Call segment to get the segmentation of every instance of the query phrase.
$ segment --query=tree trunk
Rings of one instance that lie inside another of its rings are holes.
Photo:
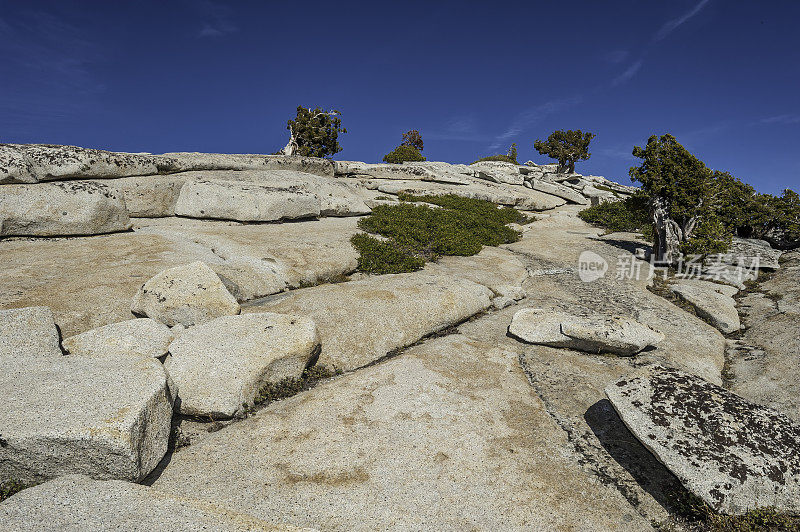
[[[655,229],[653,251],[656,261],[663,263],[673,264],[678,260],[680,253],[681,233],[680,226],[673,220],[668,215],[665,201],[661,198],[656,198],[652,201],[651,208],[651,216]]]
[[[574,173],[575,171],[575,161],[569,161],[569,167],[568,169],[569,173]]]
[[[293,132],[290,127],[290,132],[291,136],[289,141],[285,147],[280,151],[286,156],[290,156],[295,155],[298,148],[298,144],[296,140],[295,136]]]

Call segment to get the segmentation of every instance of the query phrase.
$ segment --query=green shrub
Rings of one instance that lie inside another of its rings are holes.
[[[508,151],[506,155],[494,155],[481,158],[477,160],[472,163],[473,164],[480,162],[490,162],[495,161],[512,163],[513,164],[518,165],[517,157],[518,155],[516,142],[512,144]]]
[[[726,253],[731,245],[732,239],[732,234],[722,221],[715,217],[711,217],[703,220],[698,224],[689,240],[681,244],[681,252],[685,255],[700,255]]]
[[[760,532],[795,531],[800,530],[800,516],[778,512],[775,508],[770,507],[754,509],[741,516],[732,516],[720,514],[711,509],[702,499],[685,490],[669,494],[669,504],[678,517],[694,525],[691,529],[712,532]]]
[[[377,274],[388,274],[414,271],[422,268],[424,264],[424,259],[414,256],[410,250],[402,250],[394,243],[379,240],[372,236],[364,234],[356,234],[351,239],[351,243],[359,253],[358,266],[359,270]]]
[[[9,479],[4,481],[0,481],[0,502],[23,490],[26,486],[19,482],[13,479]]]
[[[308,390],[316,385],[319,381],[342,374],[341,370],[335,369],[331,370],[323,365],[316,365],[304,370],[300,378],[285,378],[276,383],[269,383],[260,389],[254,401],[255,405],[261,405],[293,396],[302,391]]]
[[[408,145],[400,145],[391,152],[383,157],[384,162],[397,164],[405,162],[419,162],[426,161],[426,159],[416,147]]]
[[[609,232],[640,232],[646,236],[652,236],[652,226],[645,198],[639,194],[620,201],[599,203],[601,204],[588,208],[579,212],[578,216],[587,223],[604,228]]]
[[[359,267],[362,271],[380,274],[413,271],[421,268],[426,260],[434,260],[442,255],[469,256],[478,253],[484,245],[494,246],[519,240],[521,234],[505,224],[528,221],[525,216],[509,208],[500,208],[488,201],[463,198],[454,195],[438,196],[423,196],[401,195],[401,203],[394,205],[382,205],[374,208],[371,215],[359,221],[359,227],[366,232],[385,237],[383,241],[368,235],[355,235],[351,241],[360,254]],[[431,203],[441,208],[407,203],[410,201]]]

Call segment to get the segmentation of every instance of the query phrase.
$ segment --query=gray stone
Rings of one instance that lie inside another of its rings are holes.
[[[742,321],[746,327],[737,343],[729,343],[727,352],[730,390],[754,402],[775,409],[800,423],[800,365],[797,360],[800,349],[800,268],[798,262],[800,252],[789,252],[784,255],[780,269],[765,281],[758,285],[758,290],[739,299],[739,309]]]
[[[181,190],[175,208],[175,213],[180,216],[255,222],[277,221],[318,217],[321,209],[319,196],[300,190],[273,186],[266,184],[233,181],[222,179],[195,179],[185,183]]]
[[[11,145],[0,144],[0,184],[19,183],[34,183],[37,181],[33,171],[32,164],[16,146]]]
[[[500,169],[491,169],[479,167],[477,171],[477,177],[496,183],[502,183],[511,185],[522,186],[524,183],[524,178],[522,174],[518,172],[504,171]]]
[[[232,532],[292,531],[300,529],[290,526],[278,525],[235,512],[202,499],[186,499],[165,494],[149,487],[116,480],[99,481],[80,475],[67,475],[21,492],[0,505],[0,525],[6,530],[20,532],[40,532],[46,530],[77,532],[90,530],[96,532],[126,531],[133,532],[170,531],[193,532],[207,531]]]
[[[590,202],[588,199],[578,192],[568,187],[566,187],[557,183],[551,183],[537,179],[531,179],[526,181],[532,189],[565,199],[570,202],[582,205],[586,205]]]
[[[334,173],[333,163],[327,159],[301,156],[267,155],[253,154],[222,154],[187,152],[174,152],[156,156],[159,161],[159,169],[163,172],[214,171],[269,170],[292,170],[327,177],[333,177]]]
[[[642,374],[627,376],[606,388],[606,394],[627,427],[691,492],[700,497],[714,510],[730,514],[742,514],[756,508],[772,506],[781,511],[799,512],[800,506],[800,427],[783,414],[751,403],[720,387],[707,382],[696,376],[663,366],[647,368]]]
[[[170,344],[174,337],[169,327],[149,318],[140,318],[106,325],[65,339],[63,343],[65,349],[70,355],[94,357],[127,357],[159,358],[166,355]]]
[[[664,339],[663,334],[630,318],[620,317],[607,318],[599,317],[585,318],[564,313],[532,308],[520,309],[515,315],[509,327],[509,333],[525,342],[556,347],[570,348],[593,353],[607,352],[625,356],[631,356],[650,346],[655,345]]]
[[[117,189],[123,198],[130,216],[135,217],[163,217],[175,215],[175,207],[181,189],[185,181],[185,177],[180,174],[173,175],[161,175],[128,177],[114,180],[110,183]]]
[[[52,357],[31,357],[1,356],[0,361],[0,398],[4,407],[0,412],[3,444],[0,448],[0,478],[14,478],[26,485],[71,473],[78,473],[101,479],[114,478],[139,481],[152,471],[166,452],[172,417],[172,405],[165,372],[159,360],[123,357],[113,359],[70,356]]]
[[[324,382],[309,391],[275,403],[249,418],[210,435],[174,455],[170,464],[155,482],[154,488],[179,496],[209,498],[232,509],[265,519],[338,531],[397,530],[649,530],[649,525],[613,487],[606,486],[576,462],[570,441],[548,413],[519,366],[517,352],[452,334],[409,349],[400,356]]]
[[[171,327],[177,324],[181,324],[187,327],[222,316],[239,314],[240,309],[239,304],[226,288],[220,279],[209,266],[202,262],[198,261],[189,264],[164,270],[144,283],[135,296],[131,305],[131,312],[137,315],[150,317]]]
[[[33,357],[37,356],[54,357],[61,356],[60,337],[52,311],[47,307],[28,307],[8,310],[0,310],[0,356],[18,357]]]
[[[767,241],[755,239],[744,239],[735,237],[728,252],[723,258],[723,262],[736,266],[741,266],[747,268],[752,268],[776,270],[780,268],[779,263],[779,259],[784,251],[773,249]]]
[[[437,183],[422,182],[411,184],[399,181],[391,181],[377,186],[379,191],[388,194],[398,194],[402,192],[413,194],[431,194],[435,195],[448,194],[454,194],[459,196],[484,200],[503,205],[516,207],[522,210],[528,210],[539,211],[552,209],[565,204],[566,200],[551,195],[511,185],[494,183],[479,179],[473,179],[469,185],[455,187]]]
[[[698,315],[725,334],[731,333],[740,330],[741,326],[736,304],[732,297],[716,289],[716,283],[706,282],[706,286],[695,284],[686,284],[679,282],[669,286],[670,291],[693,307]]]
[[[289,281],[289,274],[285,265],[277,261],[245,256],[233,256],[221,264],[208,264],[222,281],[226,289],[235,297],[238,302],[242,302],[266,296],[280,292],[286,289]]]
[[[338,284],[319,286],[278,295],[252,306],[245,307],[244,312],[277,312],[287,314],[308,316],[316,322],[323,346],[318,363],[344,370],[355,369],[380,359],[392,351],[412,344],[425,336],[459,322],[489,307],[492,293],[488,288],[467,280],[419,273],[380,276]]]
[[[0,237],[13,236],[45,236],[90,235],[129,230],[131,225],[124,201],[116,190],[103,184],[76,181],[64,183],[48,183],[29,185],[5,185],[0,188]]]
[[[528,272],[525,265],[518,256],[511,252],[495,247],[485,246],[478,254],[469,257],[451,256],[443,256],[436,261],[425,265],[424,272],[444,277],[465,279],[485,286],[491,290],[494,296],[503,296],[517,301],[525,296],[521,286],[528,277]]]
[[[236,416],[253,403],[260,389],[268,383],[275,383],[287,378],[298,378],[318,351],[319,341],[315,324],[311,319],[272,313],[259,313],[237,316],[224,316],[185,331],[170,346],[170,356],[164,364],[179,390],[180,410],[183,414],[216,418]]]
[[[54,239],[0,239],[0,308],[47,306],[51,308],[65,338],[105,325],[131,319],[131,298],[148,279],[166,269],[200,260],[212,267],[236,297],[262,296],[267,292],[283,290],[282,274],[272,273],[284,271],[289,288],[319,283],[351,273],[357,268],[358,254],[348,240],[357,232],[357,217],[331,218],[288,224],[258,224],[244,225],[231,222],[170,217],[136,219],[134,231],[86,238]]]
[[[342,179],[335,180],[302,172],[285,170],[245,170],[240,171],[188,172],[179,175],[186,179],[197,180],[223,180],[237,182],[254,183],[266,186],[277,191],[285,190],[290,194],[297,191],[304,192],[318,196],[320,215],[325,216],[354,216],[368,214],[371,210],[366,205],[354,186]]]
[[[72,146],[33,144],[6,144],[0,146],[5,155],[0,155],[0,183],[3,182],[4,167],[11,172],[6,175],[6,182],[32,182],[72,179],[114,178],[129,176],[154,174],[158,172],[155,157],[145,154],[120,153]]]
[[[352,161],[335,161],[335,175],[349,176],[353,175],[367,177],[374,179],[406,180],[439,182],[449,184],[464,184],[468,182],[457,172],[446,172],[426,166],[403,164],[374,164]]]

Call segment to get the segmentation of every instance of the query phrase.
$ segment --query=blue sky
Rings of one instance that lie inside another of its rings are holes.
[[[414,128],[422,131],[427,159],[466,163],[484,155],[505,152],[510,142],[518,142],[521,161],[550,162],[533,150],[532,143],[555,129],[581,129],[596,132],[591,159],[578,164],[578,172],[601,175],[627,183],[633,145],[643,145],[650,134],[671,133],[712,168],[729,171],[767,193],[800,186],[800,0],[689,0],[625,0],[499,3],[473,2],[258,2],[188,1],[93,2],[0,0],[0,142],[45,142],[130,151],[200,151],[270,153],[287,143],[286,122],[298,104],[341,109],[348,133],[340,138],[344,150],[335,158],[377,161],[401,141],[401,132]]]

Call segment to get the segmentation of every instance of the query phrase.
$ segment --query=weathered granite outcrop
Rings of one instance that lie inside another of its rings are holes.
[[[57,180],[77,179],[114,178],[139,175],[150,175],[159,173],[156,157],[146,154],[121,153],[71,146],[36,144],[0,144],[0,183],[32,183]]]
[[[60,335],[54,320],[53,312],[47,307],[41,306],[4,310],[0,310],[0,356],[14,357],[41,356],[48,356],[53,357],[62,355],[60,347]]]
[[[77,356],[20,356],[0,356],[0,399],[4,407],[0,410],[0,477],[30,484],[72,473],[84,474],[99,479],[141,480],[155,468],[167,450],[173,407],[166,374],[160,362],[153,359],[130,357],[106,358],[89,358]]]
[[[80,475],[67,475],[35,487],[29,488],[0,504],[0,524],[4,529],[19,532],[40,532],[44,529],[66,531],[91,530],[97,532],[127,531],[136,532],[165,531],[193,531],[212,530],[222,532],[289,532],[302,530],[295,527],[277,524],[235,512],[206,500],[175,497],[145,486],[115,480],[99,481]]]
[[[127,209],[121,196],[115,189],[104,184],[86,181],[22,185],[3,185],[0,189],[0,237],[17,236],[44,236],[92,235],[128,230],[131,226]]]
[[[509,326],[509,334],[525,342],[549,346],[575,349],[592,353],[610,353],[622,356],[632,356],[646,348],[657,344],[664,339],[664,334],[632,319],[624,317],[605,317],[601,316],[587,317],[575,316],[564,313],[526,307],[515,314]]]
[[[725,334],[732,333],[741,329],[739,316],[734,299],[730,296],[730,288],[737,292],[736,288],[700,280],[695,280],[691,283],[679,281],[669,286],[669,290],[682,300],[692,306],[698,315]]]
[[[166,269],[198,261],[208,264],[236,297],[268,295],[272,287],[275,291],[318,283],[350,273],[356,269],[358,254],[348,241],[357,231],[357,218],[328,218],[291,224],[244,225],[229,222],[170,217],[136,220],[134,231],[86,238],[19,240],[0,240],[0,308],[32,306],[50,306],[65,338],[104,325],[131,319],[131,298],[145,281]],[[269,272],[279,271],[279,278]]]
[[[343,182],[302,172],[281,170],[247,170],[239,171],[188,172],[176,175],[188,181],[192,191],[179,195],[177,214],[200,218],[216,218],[246,221],[272,221],[323,216],[354,216],[368,214],[370,210],[359,195],[356,187]],[[213,183],[214,191],[209,184],[201,189],[194,183]]]
[[[729,342],[727,353],[729,364],[730,389],[749,400],[781,412],[800,423],[800,365],[797,360],[800,349],[800,252],[787,252],[782,259],[781,269],[776,271],[770,278],[759,285],[759,291],[744,295],[738,302],[744,330],[739,339]]]
[[[179,497],[203,497],[254,517],[329,530],[638,530],[649,530],[649,522],[640,516],[614,488],[605,485],[578,464],[565,434],[554,422],[522,372],[515,352],[456,334],[411,348],[398,357],[322,383],[314,389],[268,406],[256,415],[209,436],[174,455],[170,464],[152,486]],[[363,325],[374,333],[380,330]]]
[[[194,171],[225,171],[264,170],[292,170],[327,177],[334,177],[334,165],[332,161],[322,158],[298,156],[247,154],[225,154],[186,152],[173,152],[157,156],[160,173],[170,173]]]
[[[298,379],[318,352],[319,340],[315,324],[310,318],[270,313],[257,313],[238,316],[224,316],[189,329],[169,346],[170,356],[164,364],[179,390],[180,410],[184,414],[217,418],[229,418],[239,414],[252,405],[261,387],[269,383],[277,383],[284,379]]]
[[[148,317],[172,327],[179,324],[187,327],[208,321],[221,316],[238,314],[240,310],[239,304],[226,288],[221,280],[207,264],[198,261],[189,264],[164,270],[144,283],[135,295],[131,304],[131,312],[136,315]]]
[[[166,355],[170,344],[174,338],[174,333],[165,325],[149,318],[141,318],[110,324],[64,339],[63,346],[69,355],[95,357],[108,357],[112,358],[125,357],[160,358]]]
[[[180,216],[249,222],[269,222],[319,217],[320,213],[320,201],[318,196],[295,188],[278,187],[268,184],[230,181],[225,179],[208,178],[191,180],[183,185],[175,207],[175,213]]]
[[[318,326],[322,347],[318,363],[344,370],[355,369],[380,359],[392,351],[412,344],[425,336],[462,321],[490,307],[492,294],[488,288],[464,279],[455,279],[418,272],[386,276],[379,276],[357,281],[319,286],[278,295],[245,307],[242,312],[274,312],[293,315],[304,315],[314,320]]]
[[[700,497],[715,510],[731,514],[742,514],[755,508],[774,507],[781,511],[800,512],[800,424],[794,424],[788,417],[773,410],[753,404],[726,390],[685,372],[655,365],[638,374],[627,376],[606,388],[606,394],[627,427],[691,492]]]
[[[454,169],[442,171],[442,167],[432,168],[428,165],[414,164],[375,164],[352,161],[334,161],[336,176],[362,177],[378,179],[425,181],[439,182],[454,185],[466,184],[468,182],[461,172]]]

